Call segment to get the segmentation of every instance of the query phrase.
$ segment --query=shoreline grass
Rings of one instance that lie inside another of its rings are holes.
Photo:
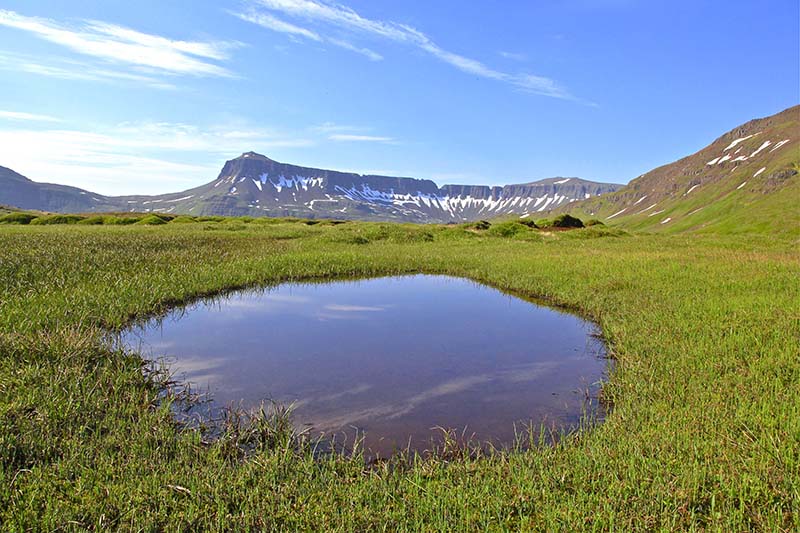
[[[456,227],[356,223],[338,224],[212,222],[150,226],[1,226],[0,231],[0,520],[3,529],[288,530],[785,530],[800,529],[800,362],[797,349],[800,264],[794,240],[754,235],[629,235],[590,228],[546,235],[530,229],[493,235]],[[241,458],[234,447],[205,442],[199,432],[181,428],[172,417],[169,401],[159,401],[159,380],[143,373],[140,357],[112,351],[101,333],[189,300],[230,289],[313,278],[362,277],[416,273],[456,275],[574,309],[600,325],[616,363],[602,394],[615,406],[603,424],[548,445],[517,453],[421,458],[406,469],[389,463],[366,470],[358,460],[332,456],[320,460],[278,439]]]

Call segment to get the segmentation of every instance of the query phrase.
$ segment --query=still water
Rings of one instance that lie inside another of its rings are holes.
[[[180,308],[165,317],[139,325],[123,333],[123,343],[153,359],[166,358],[175,378],[190,383],[195,390],[210,392],[211,410],[232,405],[254,408],[267,399],[295,405],[294,423],[350,442],[357,431],[369,452],[386,455],[396,448],[429,449],[437,427],[450,428],[501,447],[514,441],[514,432],[530,425],[569,429],[587,409],[595,412],[597,388],[606,368],[603,344],[593,336],[597,328],[579,317],[533,303],[465,279],[441,276],[418,275],[323,283],[286,284],[259,291],[243,291]]]

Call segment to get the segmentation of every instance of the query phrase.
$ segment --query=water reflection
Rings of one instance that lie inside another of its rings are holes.
[[[577,422],[604,371],[603,345],[592,336],[594,326],[573,315],[539,306],[467,280],[441,276],[419,275],[317,284],[287,284],[265,291],[244,291],[185,308],[124,333],[122,341],[153,358],[168,356],[175,376],[211,393],[213,409],[232,403],[255,406],[265,399],[296,403],[295,421],[328,433],[356,428],[366,432],[365,446],[384,454],[411,441],[413,449],[427,447],[434,427],[466,428],[478,438],[500,444],[513,440],[514,425],[547,422],[564,427]]]

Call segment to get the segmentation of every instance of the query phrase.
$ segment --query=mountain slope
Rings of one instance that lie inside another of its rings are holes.
[[[16,174],[30,191],[25,208],[62,212],[133,211],[199,215],[260,216],[287,216],[416,222],[457,222],[507,215],[521,216],[616,190],[622,185],[597,183],[575,178],[553,178],[525,184],[490,187],[486,186],[446,185],[440,188],[431,180],[354,174],[280,163],[250,151],[226,163],[216,180],[193,189],[157,196],[107,197],[72,188],[65,188],[65,197],[59,202],[49,198],[45,205],[36,205],[36,187],[45,188],[46,184],[38,184]],[[0,175],[0,203],[13,204],[22,196],[13,191],[19,180],[6,184]]]
[[[697,153],[670,164],[655,169],[633,180],[625,187],[613,193],[558,209],[582,216],[592,216],[633,229],[657,231],[708,230],[731,232],[760,230],[769,231],[797,230],[800,221],[800,106],[795,106],[770,117],[753,120],[728,132]]]
[[[77,188],[63,185],[35,182],[10,169],[0,166],[0,205],[14,206],[18,208],[52,212],[83,212],[108,210],[119,204],[112,199]]]

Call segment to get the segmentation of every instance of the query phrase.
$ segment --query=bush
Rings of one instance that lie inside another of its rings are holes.
[[[579,219],[568,214],[561,214],[552,219],[540,219],[535,222],[536,226],[542,228],[583,228],[584,226],[583,222]]]
[[[44,215],[36,218],[30,221],[30,225],[43,225],[66,224],[75,224],[83,220],[84,217],[77,215]]]
[[[164,219],[158,216],[154,215],[149,215],[134,223],[137,225],[162,225],[168,223]]]
[[[174,223],[178,224],[185,223],[195,223],[196,221],[194,217],[183,215],[182,215],[173,219],[170,223]]]
[[[563,214],[554,218],[552,222],[552,227],[565,228],[580,228],[584,227],[583,222],[579,219],[568,214]]]
[[[84,219],[78,222],[78,224],[85,225],[101,225],[106,224],[106,217],[98,215],[96,216],[92,216]]]
[[[107,216],[103,224],[110,225],[129,225],[134,224],[139,222],[144,217],[138,216],[126,216],[122,217],[112,216]]]
[[[198,222],[220,222],[225,220],[225,217],[219,216],[199,216],[194,219]]]
[[[514,221],[492,225],[488,232],[490,235],[502,237],[512,237],[523,232],[527,232],[531,230],[527,225]]]
[[[479,220],[479,221],[461,224],[460,223],[459,227],[467,230],[475,230],[484,231],[489,229],[493,225],[489,221],[483,220]]]
[[[27,225],[34,219],[38,216],[30,213],[14,212],[1,216],[0,217],[0,224],[14,224]]]
[[[517,221],[521,224],[533,229],[538,229],[539,226],[532,220],[523,220],[525,219]]]
[[[597,219],[590,219],[583,224],[587,227],[596,226],[604,226],[605,224],[601,221]]]

